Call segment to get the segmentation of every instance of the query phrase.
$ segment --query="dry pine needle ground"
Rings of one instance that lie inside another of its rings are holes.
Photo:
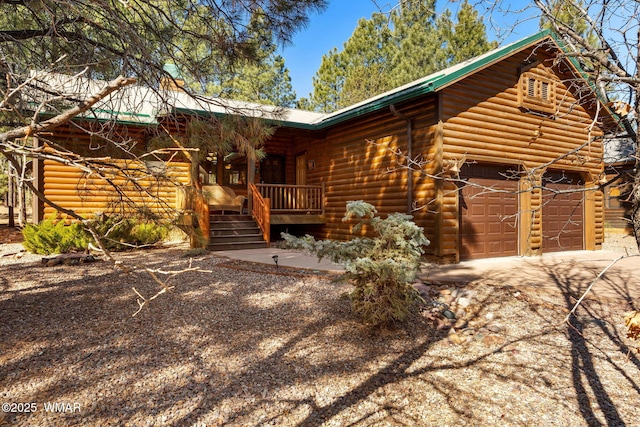
[[[351,286],[329,275],[271,274],[273,267],[242,265],[206,254],[192,260],[192,265],[211,272],[189,272],[172,278],[173,290],[155,300],[134,318],[138,306],[131,287],[151,294],[157,287],[145,273],[122,274],[105,262],[82,265],[42,267],[34,255],[0,257],[0,403],[36,403],[36,412],[0,412],[0,425],[31,426],[109,425],[138,426],[309,426],[318,425],[333,426],[458,426],[471,425],[530,426],[640,425],[640,358],[632,352],[623,321],[623,312],[638,308],[628,302],[587,300],[569,327],[560,323],[577,296],[540,294],[501,283],[476,283],[461,289],[430,287],[434,299],[448,304],[460,317],[450,325],[429,319],[427,311],[405,329],[374,331],[354,319],[345,295]],[[190,259],[180,257],[185,249],[163,249],[126,255],[151,267],[177,270],[189,266]],[[65,403],[55,412],[46,412],[44,403]]]

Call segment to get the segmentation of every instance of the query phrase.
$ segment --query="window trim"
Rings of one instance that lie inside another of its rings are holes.
[[[556,113],[556,81],[543,77],[535,73],[529,72],[525,72],[520,75],[518,86],[518,106],[527,110],[539,111],[547,113]]]

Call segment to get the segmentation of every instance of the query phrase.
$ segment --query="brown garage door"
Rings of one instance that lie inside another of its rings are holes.
[[[467,179],[468,183],[462,187],[460,194],[460,258],[465,259],[509,256],[518,255],[518,232],[517,225],[518,203],[517,194],[518,182],[513,170],[487,165],[469,165],[462,169],[461,177]]]
[[[544,189],[543,194],[542,219],[543,252],[554,252],[568,250],[583,250],[584,221],[583,216],[583,201],[584,193],[576,190],[583,188],[583,183],[579,176],[560,172],[547,172],[543,178]]]

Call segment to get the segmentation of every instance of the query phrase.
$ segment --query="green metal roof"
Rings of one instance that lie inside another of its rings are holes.
[[[432,74],[338,111],[322,115],[298,110],[290,110],[296,113],[284,119],[274,119],[269,121],[285,127],[313,130],[320,130],[348,120],[387,108],[392,104],[412,99],[427,94],[436,92],[470,75],[496,63],[515,53],[528,47],[539,43],[546,38],[552,40],[561,49],[561,43],[551,30],[544,30],[513,43],[497,48],[486,53]],[[189,114],[202,115],[213,113],[192,108],[176,107],[173,111]],[[212,112],[217,115],[227,113],[222,111]],[[575,67],[579,70],[577,62],[572,61]]]
[[[564,50],[562,41],[550,30],[544,30],[510,44],[497,48],[479,56],[452,66],[356,104],[333,113],[325,114],[294,109],[283,109],[287,112],[284,117],[278,117],[270,110],[276,107],[238,101],[210,99],[211,107],[203,107],[201,103],[196,103],[185,93],[176,93],[171,107],[164,114],[177,112],[192,115],[214,115],[241,114],[241,110],[248,111],[248,114],[263,118],[272,123],[285,127],[312,130],[320,130],[348,120],[387,108],[391,105],[431,93],[435,93],[448,86],[496,63],[522,50],[548,39],[554,43],[560,50]],[[136,112],[128,112],[114,111],[107,108],[93,110],[94,113],[117,113],[119,122],[154,125],[157,121],[158,106],[143,101],[144,111]],[[170,75],[179,76],[178,68],[173,64],[166,64],[165,69]],[[575,58],[569,58],[577,74],[585,78],[584,74]],[[227,103],[231,108],[224,108]]]
[[[319,122],[313,124],[318,128],[324,128],[346,120],[386,108],[393,104],[414,98],[429,93],[434,93],[444,88],[513,54],[527,47],[538,43],[546,38],[550,38],[557,42],[557,38],[553,34],[551,30],[544,30],[518,41],[490,51],[484,54],[442,70],[410,83],[364,101],[360,103],[328,115]]]
[[[168,63],[163,66],[163,70],[169,74],[172,78],[177,79],[182,79],[181,73],[180,72],[178,68],[175,64]]]

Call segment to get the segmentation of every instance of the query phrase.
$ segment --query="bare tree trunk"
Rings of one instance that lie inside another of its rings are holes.
[[[17,193],[18,215],[18,225],[21,229],[26,223],[26,195],[25,188],[20,182],[17,186]]]
[[[9,209],[9,224],[8,222],[9,227],[15,227],[14,213],[13,209],[15,205],[16,193],[15,176],[10,165],[7,171],[7,175],[9,178],[9,190],[7,193],[7,206]]]
[[[631,217],[634,234],[638,248],[640,249],[640,157],[636,154],[635,171],[634,181],[633,194],[632,200],[633,204]],[[636,141],[636,153],[638,153],[640,153],[639,149],[640,149],[639,141]]]
[[[631,219],[637,247],[640,249],[640,132],[636,130],[634,135],[635,137],[635,168],[632,202],[632,208]],[[640,109],[640,101],[638,98],[638,94],[640,94],[640,88],[634,87],[636,95],[634,103],[635,116],[638,117],[638,112]]]

